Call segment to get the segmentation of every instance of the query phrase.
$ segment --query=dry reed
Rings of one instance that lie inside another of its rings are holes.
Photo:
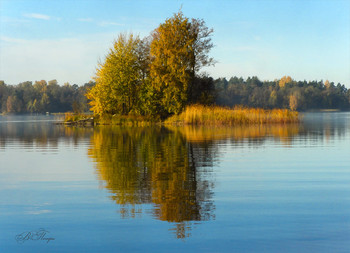
[[[232,109],[232,108],[213,106],[193,105],[187,107],[181,114],[170,117],[164,122],[167,124],[178,124],[201,125],[231,125],[254,124],[277,123],[295,123],[300,121],[298,112],[285,109],[277,109],[267,110],[259,108],[246,108],[238,106]]]

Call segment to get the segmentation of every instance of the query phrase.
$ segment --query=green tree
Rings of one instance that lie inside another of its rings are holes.
[[[9,96],[7,99],[7,104],[6,102],[7,108],[7,112],[10,113],[16,113],[21,112],[21,108],[22,104],[21,100],[19,100],[17,96]]]
[[[276,106],[277,100],[277,92],[274,90],[272,90],[270,94],[269,101],[270,108],[271,106],[272,108]]]
[[[195,77],[189,89],[189,94],[191,94],[191,98],[190,103],[197,103],[207,105],[213,104],[216,94],[215,89],[214,82],[213,78],[208,75],[204,73],[205,74],[195,76]]]
[[[187,101],[187,90],[191,75],[191,58],[193,55],[193,50],[192,46],[194,42],[194,38],[190,35],[190,21],[180,12],[168,19],[156,29],[152,35],[153,37],[150,50],[152,61],[150,69],[150,73],[152,80],[152,85],[160,96],[159,99],[160,106],[164,111],[160,113],[176,114],[181,112]]]
[[[177,114],[181,112],[185,106],[192,98],[192,90],[191,85],[195,85],[195,74],[201,67],[209,65],[213,63],[213,59],[208,57],[208,53],[213,46],[210,37],[212,30],[207,28],[203,20],[194,19],[191,21],[186,17],[180,11],[160,25],[152,34],[153,39],[150,48],[150,52],[152,61],[150,67],[150,75],[153,89],[158,93],[157,101],[153,101],[159,104],[163,115],[170,114]]]
[[[7,101],[7,87],[4,81],[0,81],[0,107],[1,111],[6,111],[5,107],[7,107],[6,103]]]
[[[142,49],[141,46],[144,46],[138,36],[122,34],[120,34],[114,44],[107,56],[104,63],[100,63],[97,69],[95,80],[96,81],[96,85],[90,89],[86,97],[91,100],[92,110],[95,114],[103,114],[107,113],[114,114],[116,113],[127,114],[134,110],[136,104],[139,85],[142,79],[146,74],[141,71],[141,63],[139,60],[143,55],[141,56]]]
[[[289,106],[291,110],[295,111],[297,109],[298,105],[298,99],[296,95],[297,94],[293,94],[289,96]]]

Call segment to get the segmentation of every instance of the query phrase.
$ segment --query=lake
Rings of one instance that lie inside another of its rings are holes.
[[[120,127],[103,126],[92,128],[67,127],[53,124],[58,119],[52,116],[0,116],[0,252],[227,252],[350,252],[350,112],[321,112],[317,113],[305,113],[302,124],[207,128],[201,127]]]

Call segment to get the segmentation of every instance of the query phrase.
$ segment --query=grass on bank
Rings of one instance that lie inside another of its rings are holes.
[[[192,105],[194,106],[188,106],[181,114],[173,116],[164,121],[165,124],[177,124],[200,125],[233,125],[254,124],[277,123],[295,123],[300,121],[298,112],[285,109],[276,109],[268,110],[257,108],[246,108],[237,106],[233,109],[224,107],[215,106]]]
[[[143,116],[131,115],[107,115],[101,116],[97,115],[85,114],[65,113],[65,118],[64,122],[68,123],[72,123],[77,122],[83,120],[89,119],[93,117],[94,121],[94,125],[113,125],[134,126],[146,126],[151,125],[157,123],[156,121],[148,117]]]
[[[90,114],[86,114],[78,113],[80,114],[69,112],[65,113],[64,114],[64,122],[72,123],[80,120],[83,120],[91,118],[93,116]]]

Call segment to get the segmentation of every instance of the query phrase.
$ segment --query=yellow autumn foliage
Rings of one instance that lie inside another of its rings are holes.
[[[279,86],[280,88],[284,88],[287,83],[291,83],[292,82],[292,78],[289,76],[283,76],[279,81]]]

